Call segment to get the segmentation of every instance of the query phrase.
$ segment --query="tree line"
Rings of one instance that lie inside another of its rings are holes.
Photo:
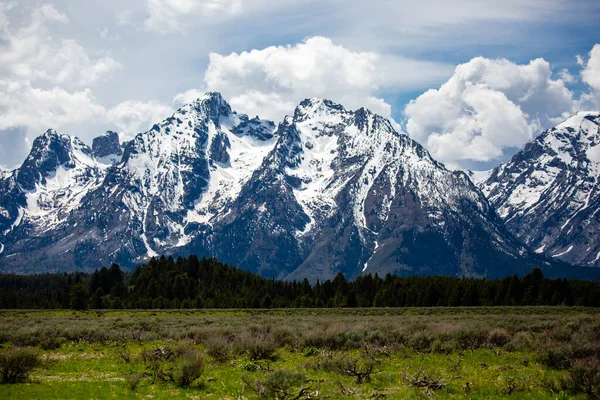
[[[0,309],[123,309],[258,308],[341,307],[517,306],[554,305],[600,307],[600,283],[587,281],[545,278],[538,268],[522,278],[515,275],[499,280],[429,276],[399,277],[388,274],[384,277],[373,275],[363,275],[350,282],[340,273],[333,279],[311,285],[308,280],[293,282],[270,279],[224,264],[213,258],[198,258],[192,255],[186,258],[161,257],[150,260],[147,264],[138,266],[132,273],[126,274],[117,264],[99,269],[93,273],[49,274],[23,276],[11,274],[0,275]]]

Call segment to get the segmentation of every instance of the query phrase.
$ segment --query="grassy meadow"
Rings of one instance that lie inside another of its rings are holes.
[[[600,309],[573,307],[475,307],[465,308],[280,309],[101,311],[0,311],[0,380],[17,382],[0,384],[0,399],[117,399],[130,398],[177,399],[318,399],[376,399],[380,398],[403,399],[438,398],[463,399],[577,399],[596,398],[600,393]],[[28,369],[21,375],[10,375],[6,372],[20,368]]]

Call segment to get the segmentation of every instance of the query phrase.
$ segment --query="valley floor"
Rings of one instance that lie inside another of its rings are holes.
[[[414,399],[425,397],[485,399],[506,398],[594,398],[600,394],[600,309],[568,307],[476,307],[456,308],[229,310],[57,311],[0,311],[0,353],[5,355],[17,348],[33,351],[42,362],[22,383],[0,384],[0,399],[89,399],[122,398],[187,399],[217,398],[238,399],[375,398]],[[0,376],[6,359],[0,355]]]

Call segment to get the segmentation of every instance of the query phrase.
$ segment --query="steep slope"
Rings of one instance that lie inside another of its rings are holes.
[[[123,153],[122,147],[117,133],[112,131],[106,131],[104,134],[93,139],[92,152],[95,158],[101,163],[110,165],[120,163]]]
[[[406,274],[445,274],[467,276],[500,276],[530,265],[525,249],[510,235],[485,199],[464,174],[451,172],[433,160],[421,146],[409,138],[394,131],[389,121],[364,109],[353,112],[326,100],[310,99],[301,103],[292,117],[287,117],[278,129],[279,142],[243,189],[227,215],[216,223],[212,249],[208,246],[220,259],[269,276],[318,279],[333,278],[339,271],[352,278],[364,272]]]
[[[513,157],[511,161],[494,169],[489,178],[482,183],[481,187],[506,223],[507,227],[537,252],[577,265],[600,266],[600,189],[598,182],[600,171],[600,112],[579,112],[557,126],[543,133]]]
[[[56,227],[66,222],[70,214],[81,202],[83,198],[101,184],[104,173],[104,166],[96,162],[89,147],[76,138],[49,130],[34,140],[30,154],[19,168],[0,181],[0,251],[0,257],[22,237],[33,243],[40,243],[44,235]],[[18,251],[6,256],[7,257],[18,255]]]
[[[120,161],[116,162],[118,139],[115,134],[109,132],[93,142],[98,159],[92,159],[103,173],[99,183],[78,192],[82,196],[69,199],[69,206],[61,208],[60,215],[68,215],[68,220],[58,220],[42,229],[35,228],[35,238],[30,234],[15,234],[5,240],[7,254],[1,262],[3,270],[21,269],[26,253],[28,262],[35,259],[35,266],[38,270],[92,268],[114,261],[131,266],[134,262],[169,251],[174,252],[207,227],[214,216],[223,211],[224,205],[234,197],[277,140],[273,136],[274,124],[234,113],[218,93],[210,93],[202,98],[181,108],[171,117],[146,132],[138,134],[134,139],[126,144]],[[23,204],[21,209],[27,214],[32,214],[31,203]],[[23,175],[24,166],[17,172]],[[92,155],[88,148],[86,154]]]

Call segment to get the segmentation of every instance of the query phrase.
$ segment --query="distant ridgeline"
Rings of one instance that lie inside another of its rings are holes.
[[[114,308],[144,309],[179,308],[280,308],[303,307],[387,307],[444,306],[557,305],[600,306],[600,283],[585,281],[545,278],[540,270],[536,269],[522,278],[514,276],[499,280],[481,280],[468,278],[436,277],[397,277],[389,274],[383,277],[369,275],[361,276],[350,282],[340,273],[334,279],[312,285],[306,280],[299,282],[289,282],[263,278],[255,274],[226,265],[216,260],[191,256],[187,258],[153,258],[148,264],[139,266],[130,274],[125,274],[117,264],[86,274],[0,275],[0,309],[91,309]]]

